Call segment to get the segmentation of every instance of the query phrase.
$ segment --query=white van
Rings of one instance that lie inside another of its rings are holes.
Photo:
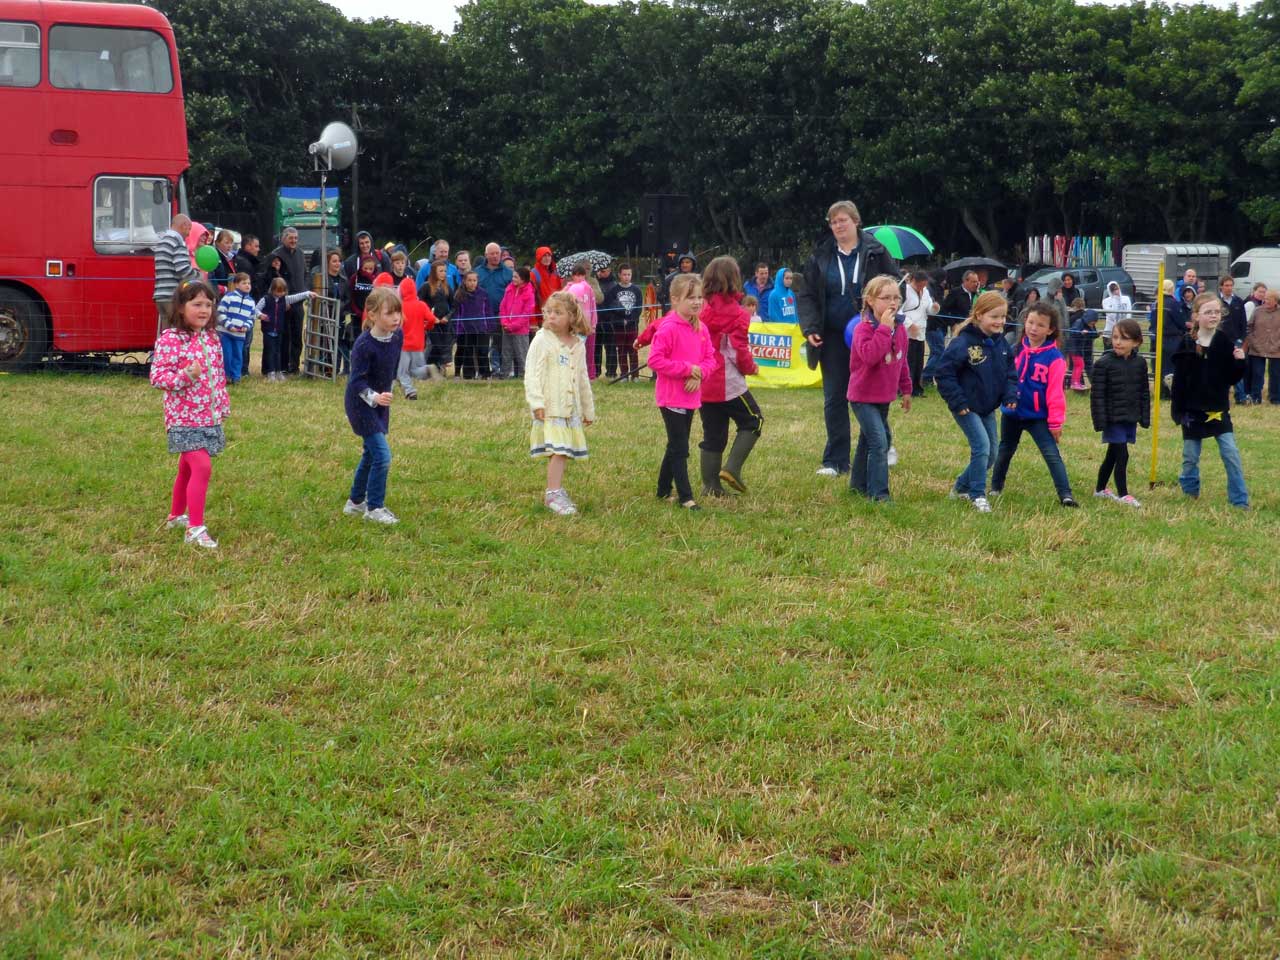
[[[1247,299],[1253,284],[1262,282],[1270,289],[1280,289],[1280,246],[1251,248],[1243,253],[1231,264],[1230,274],[1236,281],[1236,295]]]

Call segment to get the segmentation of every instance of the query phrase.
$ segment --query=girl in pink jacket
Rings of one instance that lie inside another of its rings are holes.
[[[501,356],[501,374],[504,379],[523,378],[530,341],[531,323],[535,316],[534,287],[530,281],[531,271],[526,265],[515,269],[511,283],[507,286],[498,311],[502,329]]]
[[[172,492],[171,509],[165,526],[185,530],[185,541],[209,550],[218,547],[204,526],[204,510],[211,470],[211,457],[220,454],[226,446],[222,423],[230,412],[220,341],[210,324],[214,311],[214,293],[208,284],[198,281],[185,284],[175,290],[168,328],[161,333],[155,345],[150,372],[151,384],[164,391],[164,416],[169,452],[179,454],[178,470]]]
[[[888,452],[892,443],[888,415],[891,402],[900,395],[904,412],[911,408],[912,385],[907,363],[908,336],[904,319],[897,313],[902,301],[893,277],[882,275],[872,279],[863,290],[863,312],[854,322],[850,346],[850,377],[846,395],[859,426],[859,435],[850,470],[850,490],[874,501],[890,501]]]
[[[673,482],[680,504],[687,509],[699,509],[692,492],[687,467],[689,437],[693,412],[701,406],[701,385],[703,377],[715,364],[715,351],[699,316],[703,303],[702,280],[697,274],[681,274],[674,279],[670,290],[672,311],[661,319],[650,348],[648,364],[656,375],[655,398],[667,432],[667,444],[659,474],[657,495],[661,499],[670,499]]]

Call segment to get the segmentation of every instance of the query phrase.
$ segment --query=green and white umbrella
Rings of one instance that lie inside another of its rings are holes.
[[[877,225],[863,228],[880,242],[894,259],[900,261],[918,256],[926,256],[933,253],[934,247],[925,236],[913,228],[897,225]]]

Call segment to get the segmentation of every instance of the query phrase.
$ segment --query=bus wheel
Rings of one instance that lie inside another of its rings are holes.
[[[0,288],[0,369],[13,370],[33,367],[41,361],[48,349],[49,343],[49,331],[37,301],[31,296],[20,290]]]

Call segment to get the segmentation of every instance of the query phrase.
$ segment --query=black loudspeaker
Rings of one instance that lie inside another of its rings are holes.
[[[643,256],[662,257],[673,250],[679,253],[689,251],[691,242],[690,231],[691,210],[688,195],[669,195],[647,194],[642,197],[640,251]]]

